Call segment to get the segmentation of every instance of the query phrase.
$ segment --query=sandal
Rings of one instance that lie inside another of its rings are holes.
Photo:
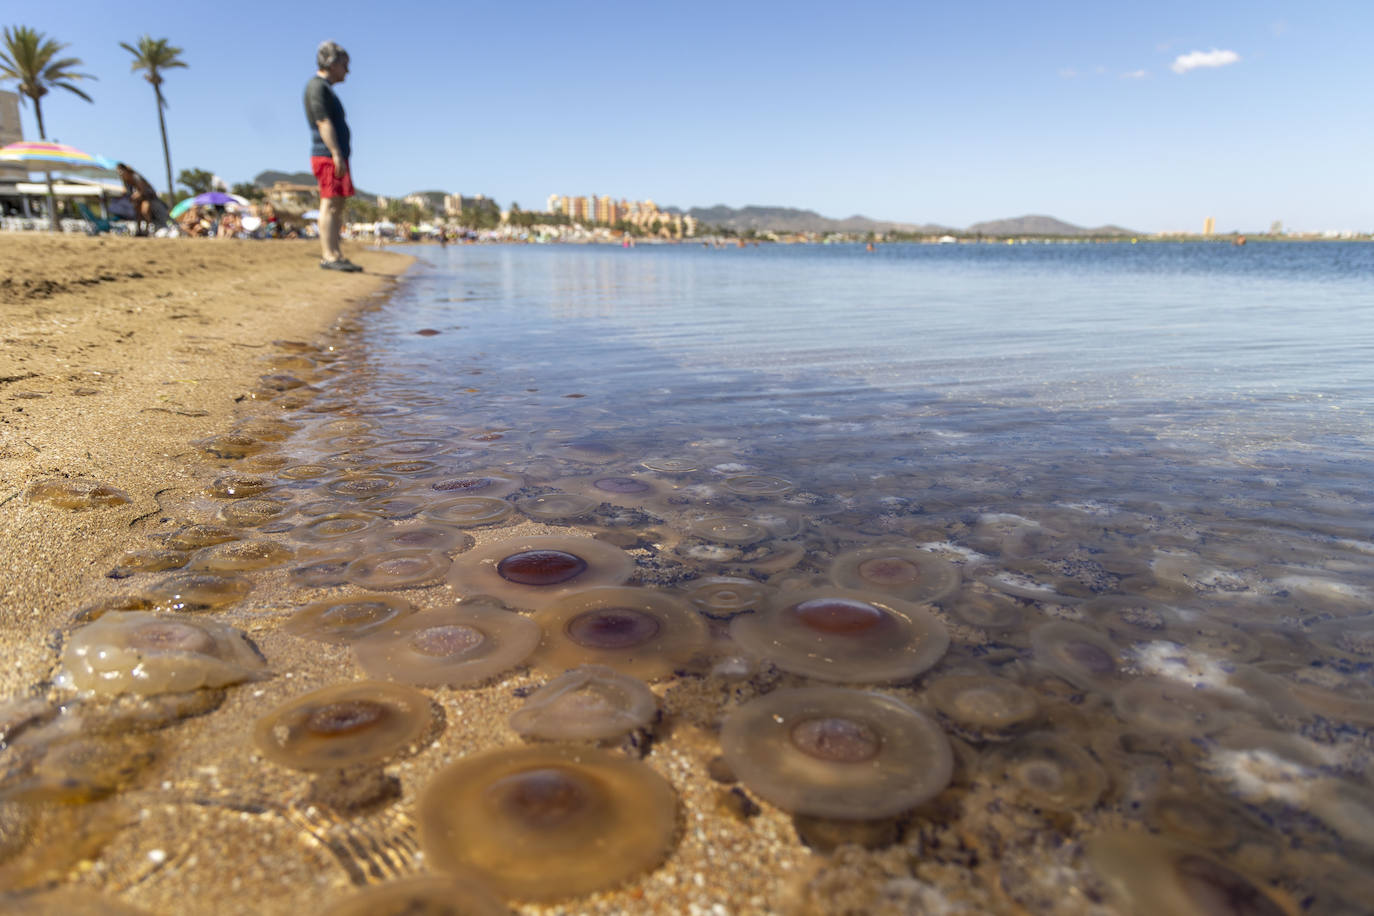
[[[361,272],[363,268],[346,259],[342,259],[335,260],[321,260],[320,267],[327,270],[336,270],[348,272]]]

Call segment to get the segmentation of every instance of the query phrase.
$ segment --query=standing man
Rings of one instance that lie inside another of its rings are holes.
[[[311,165],[318,182],[321,197],[319,227],[323,258],[320,265],[324,270],[361,271],[361,267],[344,258],[340,249],[340,236],[347,199],[355,194],[349,166],[350,134],[342,105],[331,87],[343,81],[349,70],[349,55],[335,41],[326,40],[317,48],[317,74],[307,84],[304,99],[306,112],[312,135]]]

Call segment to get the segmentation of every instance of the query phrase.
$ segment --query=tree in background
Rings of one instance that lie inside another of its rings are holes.
[[[252,182],[241,182],[232,186],[231,193],[245,198],[251,201],[261,201],[265,199],[267,195],[266,189]]]
[[[376,204],[363,198],[357,196],[349,198],[345,206],[345,217],[347,223],[376,223],[380,217],[380,211]]]
[[[197,195],[212,190],[215,176],[211,172],[201,169],[182,169],[177,176],[177,183],[189,188],[192,195]]]
[[[84,64],[79,58],[54,58],[68,46],[58,42],[33,29],[21,26],[3,28],[3,46],[0,50],[0,81],[17,81],[21,99],[27,97],[33,101],[40,139],[47,140],[41,108],[41,98],[53,88],[59,88],[69,91],[88,102],[94,101],[72,83],[76,79],[96,79],[92,75],[75,72],[74,68]],[[52,188],[51,173],[47,172],[47,196],[52,231],[59,231],[55,196]]]
[[[155,39],[145,34],[139,40],[137,47],[121,41],[119,45],[134,56],[131,68],[132,73],[141,70],[146,71],[145,78],[154,87],[163,147],[169,198],[173,196],[175,189],[172,179],[172,169],[164,113],[167,103],[160,89],[163,79],[161,71],[176,68],[187,68],[187,64],[179,58],[182,48],[170,46],[167,39]]]

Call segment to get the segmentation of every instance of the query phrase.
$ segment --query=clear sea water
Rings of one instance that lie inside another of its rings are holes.
[[[941,797],[959,813],[919,822],[952,851],[974,836],[1008,852],[994,881],[1029,912],[1098,912],[1083,895],[1061,899],[1065,882],[1121,890],[1117,912],[1211,911],[1216,900],[1260,901],[1258,886],[1324,914],[1363,912],[1374,853],[1374,790],[1369,781],[1374,723],[1374,296],[1374,245],[1346,243],[917,246],[636,247],[424,246],[394,298],[352,323],[357,347],[291,449],[299,457],[398,478],[394,494],[429,505],[458,475],[525,510],[530,500],[570,492],[601,508],[557,522],[571,535],[591,535],[638,552],[634,584],[691,597],[709,617],[730,617],[730,602],[753,587],[778,598],[840,583],[888,596],[953,577],[928,605],[948,629],[952,645],[933,670],[880,689],[935,716],[954,739],[957,789]],[[748,655],[747,628],[715,620],[715,653]],[[699,682],[705,668],[668,679],[664,701]],[[998,690],[1033,696],[1040,713],[1015,712]],[[693,589],[720,576],[735,577],[714,600]],[[778,666],[802,673],[829,649],[784,664],[777,639]],[[387,453],[423,457],[413,468],[386,464]],[[498,542],[518,512],[482,534]],[[729,699],[705,719],[736,714]],[[746,775],[743,789],[773,798]]]

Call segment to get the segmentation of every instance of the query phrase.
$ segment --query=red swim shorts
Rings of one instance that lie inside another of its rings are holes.
[[[341,178],[336,175],[332,157],[324,156],[312,156],[311,161],[312,170],[317,179],[322,198],[345,197],[353,197],[355,192],[352,180],[351,166],[348,172]]]

